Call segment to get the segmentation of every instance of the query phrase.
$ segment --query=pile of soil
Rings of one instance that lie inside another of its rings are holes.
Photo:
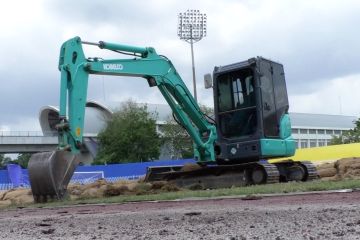
[[[159,181],[150,183],[146,183],[141,181],[124,181],[124,180],[111,183],[103,179],[100,179],[93,183],[85,185],[76,184],[68,186],[68,191],[72,199],[96,198],[113,196],[124,195],[135,195],[150,194],[154,194],[162,192],[168,192],[181,190],[178,187],[172,184],[165,181]]]
[[[114,196],[123,195],[131,195],[154,194],[164,192],[170,192],[179,191],[180,189],[176,186],[171,183],[164,181],[159,181],[150,183],[146,183],[141,181],[126,181],[108,182],[104,179],[100,179],[90,184],[83,185],[79,184],[70,184],[68,187],[68,192],[72,200],[80,199],[97,198]],[[0,208],[14,204],[15,205],[20,205],[29,203],[33,203],[33,197],[30,189],[13,189],[8,191],[0,192]]]
[[[360,179],[360,158],[354,158],[356,157],[352,158],[347,158],[341,159],[331,163],[326,163],[318,165],[317,168],[318,173],[319,177],[323,180],[332,180],[353,179]]]
[[[12,189],[8,191],[2,192],[0,194],[0,207],[8,206],[13,204],[16,205],[20,205],[30,203],[34,202],[33,201],[33,197],[30,189],[18,188],[20,189]]]
[[[184,172],[188,172],[197,170],[201,169],[201,166],[198,164],[190,163],[186,163],[181,169],[180,171]]]

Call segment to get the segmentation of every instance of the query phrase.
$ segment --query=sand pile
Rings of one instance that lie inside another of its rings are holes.
[[[317,166],[317,169],[319,177],[323,180],[331,180],[352,179],[360,179],[360,158],[345,158],[336,161],[332,163],[328,163],[322,164]]]

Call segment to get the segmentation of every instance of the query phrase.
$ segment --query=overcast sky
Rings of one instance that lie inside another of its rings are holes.
[[[60,74],[57,67],[60,46],[65,40],[77,36],[89,41],[107,41],[142,46],[152,46],[161,54],[170,58],[192,92],[192,83],[190,45],[177,37],[177,15],[189,9],[197,9],[207,14],[208,24],[208,35],[195,45],[195,55],[198,97],[201,103],[212,106],[212,91],[203,89],[203,75],[212,71],[215,65],[224,65],[244,60],[256,56],[262,56],[283,63],[287,81],[291,112],[322,113],[327,114],[360,115],[360,67],[359,63],[360,49],[360,0],[316,0],[289,1],[285,0],[224,0],[220,1],[202,0],[184,0],[180,1],[164,0],[145,1],[117,0],[64,0],[60,1],[42,0],[23,1],[12,0],[2,2],[0,12],[0,130],[39,130],[38,117],[40,107],[48,105],[58,105]],[[137,78],[122,78],[91,76],[89,83],[88,100],[123,101],[131,97],[139,102],[158,103],[165,103],[159,91],[155,88],[149,88],[145,80]],[[88,57],[102,56],[104,50],[86,49]]]

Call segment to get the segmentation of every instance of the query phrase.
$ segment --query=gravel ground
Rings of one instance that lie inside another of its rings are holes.
[[[360,192],[352,192],[350,193],[315,194],[299,196],[287,196],[241,199],[222,199],[197,201],[193,200],[181,201],[132,203],[124,204],[98,205],[41,209],[21,209],[0,211],[0,239],[7,239],[146,239],[226,239],[230,240],[241,239],[338,239],[360,239]]]

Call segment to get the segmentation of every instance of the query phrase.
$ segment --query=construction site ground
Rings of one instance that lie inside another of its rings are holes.
[[[344,193],[330,193],[299,195],[288,195],[268,197],[174,201],[148,202],[101,205],[88,205],[52,208],[31,208],[4,210],[0,212],[1,239],[140,239],[267,239],[360,239],[360,191]]]
[[[359,187],[360,169],[359,158],[348,158],[322,164],[317,167],[321,180],[303,184],[299,183],[264,185],[266,189],[273,187],[280,193],[298,192],[292,195],[287,194],[273,195],[246,195],[240,196],[237,188],[228,190],[238,196],[227,196],[220,194],[218,198],[196,200],[189,198],[185,200],[129,203],[118,203],[113,204],[77,205],[58,207],[52,204],[38,205],[32,205],[33,200],[30,189],[14,189],[0,193],[0,226],[2,230],[0,239],[158,239],[293,239],[360,239],[360,196]],[[121,199],[122,196],[129,201],[132,197],[153,196],[172,194],[180,197],[189,191],[183,191],[174,185],[164,182],[145,183],[133,181],[123,181],[110,183],[103,179],[87,185],[69,185],[69,192],[71,200],[68,204],[88,203],[92,202],[101,203],[111,200]],[[331,193],[327,192],[317,193],[301,193],[301,189],[308,191],[323,189],[337,189],[333,186],[346,186],[354,191]],[[201,193],[213,193],[215,192],[200,189]],[[288,191],[288,187],[296,187],[293,189]]]
[[[99,203],[104,198],[119,196],[123,196],[129,200],[133,196],[156,195],[164,193],[172,193],[181,192],[176,198],[181,198],[184,189],[182,189],[170,182],[158,181],[160,182],[145,183],[141,181],[129,181],[107,182],[104,178],[89,184],[73,184],[69,185],[68,190],[70,197],[72,201],[87,199],[99,199]],[[270,193],[323,190],[329,190],[339,188],[359,188],[358,183],[360,176],[360,158],[347,158],[325,163],[317,166],[317,169],[321,182],[306,186],[301,184],[295,185],[279,185],[274,189],[269,185],[258,189],[254,189],[254,193]],[[7,191],[0,192],[0,208],[13,205],[17,206],[26,205],[33,203],[33,197],[30,189],[25,189],[20,188]],[[234,189],[227,193],[217,193],[217,196],[247,194],[254,194],[251,192],[247,193],[238,191]],[[354,182],[347,182],[346,186],[343,184],[338,185],[336,181],[355,180]],[[200,186],[190,186],[192,190],[207,190]],[[328,181],[333,182],[333,184],[322,184]],[[174,195],[172,197],[165,199],[174,199]],[[151,198],[154,199],[164,199],[166,198]],[[137,197],[138,201],[142,199]]]

